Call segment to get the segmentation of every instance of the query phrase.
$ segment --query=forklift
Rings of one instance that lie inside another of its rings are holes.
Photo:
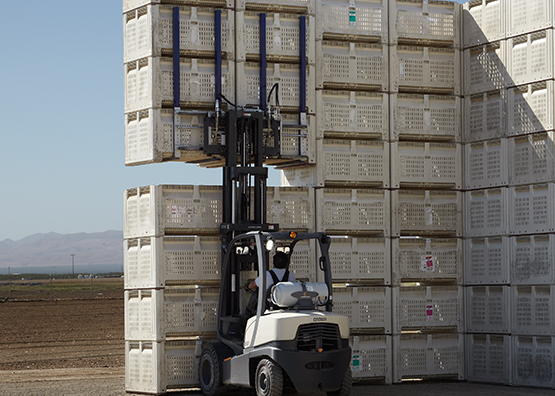
[[[285,389],[300,392],[321,390],[332,396],[349,396],[352,388],[352,376],[350,367],[349,320],[347,316],[332,313],[333,293],[329,249],[331,240],[326,234],[301,230],[280,231],[278,224],[268,224],[266,213],[266,197],[268,170],[264,165],[266,160],[298,161],[294,158],[280,158],[280,147],[283,127],[279,103],[279,86],[275,83],[266,98],[266,42],[265,13],[260,13],[260,104],[255,108],[237,107],[221,94],[221,11],[215,10],[215,110],[205,114],[203,132],[204,138],[203,151],[207,158],[206,166],[224,164],[222,181],[222,222],[220,226],[222,245],[221,281],[218,311],[217,340],[203,341],[198,370],[201,390],[207,396],[223,394],[230,388],[255,388],[257,396],[281,396]],[[277,281],[270,288],[266,279],[270,258],[278,251],[287,255],[286,271],[303,243],[319,252],[319,259],[310,264],[319,271],[314,280],[303,280],[299,282]],[[299,140],[306,135],[306,22],[304,16],[299,16],[299,120],[294,129]],[[179,12],[173,8],[174,105],[175,115],[187,113],[180,108],[179,85]],[[259,276],[258,291],[250,290],[246,285]],[[275,106],[268,105],[275,91]],[[174,141],[179,126],[174,122]],[[226,101],[227,110],[222,108],[222,100]]]

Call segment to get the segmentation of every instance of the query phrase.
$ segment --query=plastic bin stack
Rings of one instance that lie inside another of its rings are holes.
[[[553,125],[554,108],[553,103],[553,35],[554,13],[552,0],[485,0],[465,3],[463,16],[465,76],[464,92],[465,196],[465,276],[467,351],[467,374],[468,380],[545,387],[555,387],[554,288],[554,193],[555,183]]]
[[[446,376],[458,379],[464,379],[464,357],[462,273],[462,149],[460,137],[461,131],[461,52],[460,7],[457,3],[440,1],[401,1],[392,0],[389,4],[390,143],[392,228],[393,366],[393,382],[399,382],[404,379]]]

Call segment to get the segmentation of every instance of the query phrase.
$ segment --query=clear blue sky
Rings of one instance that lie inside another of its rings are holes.
[[[193,165],[165,164],[124,167],[122,1],[118,0],[77,1],[73,0],[30,0],[25,1],[3,1],[0,13],[0,130],[2,153],[0,157],[1,188],[0,193],[0,241],[9,238],[15,240],[37,233],[56,232],[60,233],[95,232],[123,229],[123,191],[128,188],[152,184],[221,184],[221,170],[206,170]],[[270,185],[279,185],[278,172],[271,172]]]

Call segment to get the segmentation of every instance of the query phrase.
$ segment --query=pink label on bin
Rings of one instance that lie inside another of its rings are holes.
[[[426,312],[427,319],[433,319],[433,306],[431,305],[427,305]]]

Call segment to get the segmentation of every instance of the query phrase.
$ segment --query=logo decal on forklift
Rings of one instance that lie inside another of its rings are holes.
[[[313,320],[315,322],[320,322],[327,321],[327,318],[325,317],[314,317]]]

